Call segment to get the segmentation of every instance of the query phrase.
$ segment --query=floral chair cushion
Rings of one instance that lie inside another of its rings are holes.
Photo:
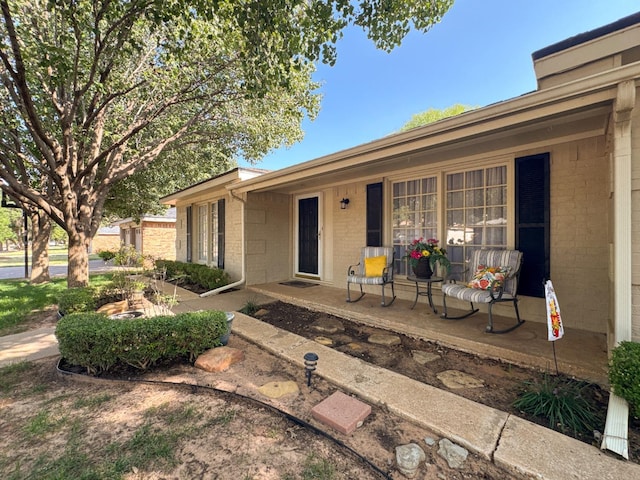
[[[494,282],[498,282],[497,285],[501,285],[508,276],[512,270],[510,266],[504,266],[490,267],[483,265],[478,265],[478,266],[471,280],[468,285],[469,288],[480,290],[486,290],[490,289]]]

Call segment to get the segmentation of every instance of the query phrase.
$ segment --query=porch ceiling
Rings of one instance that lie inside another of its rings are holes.
[[[605,134],[611,111],[611,101],[603,101],[596,104],[541,118],[535,118],[512,126],[498,126],[491,131],[466,135],[451,133],[447,139],[445,135],[434,138],[430,141],[405,143],[382,149],[373,149],[360,155],[346,156],[342,160],[319,166],[309,165],[308,169],[304,169],[287,174],[285,169],[282,174],[261,184],[260,177],[249,191],[270,191],[287,194],[360,181],[369,178],[377,178],[407,169],[413,169],[435,164],[480,156],[496,156],[536,148],[548,147],[558,143]]]

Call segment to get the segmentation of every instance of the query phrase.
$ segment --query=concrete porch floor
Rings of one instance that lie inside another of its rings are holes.
[[[440,317],[442,310],[442,298],[438,292],[433,295],[438,314],[431,310],[425,297],[421,297],[412,311],[413,301],[397,298],[390,307],[380,306],[381,296],[368,293],[357,303],[346,303],[346,290],[320,285],[303,288],[284,285],[279,282],[248,286],[249,290],[297,305],[331,314],[362,323],[438,343],[444,346],[520,365],[555,372],[555,367],[552,342],[547,341],[547,327],[545,323],[527,321],[516,330],[503,334],[489,334],[484,332],[488,322],[487,305],[481,305],[478,313],[462,320],[445,320]],[[555,342],[558,369],[563,373],[608,387],[606,335],[575,329],[565,328],[564,337]],[[494,322],[497,328],[504,328],[514,323],[514,319],[497,317],[494,312]]]

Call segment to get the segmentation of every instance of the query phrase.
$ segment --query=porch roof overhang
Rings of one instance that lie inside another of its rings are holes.
[[[235,168],[213,177],[161,198],[161,203],[168,205],[175,206],[178,201],[188,201],[201,195],[204,193],[218,190],[222,193],[226,193],[228,187],[243,181],[265,174],[268,170],[247,168]]]
[[[407,168],[414,168],[444,161],[484,154],[498,155],[519,150],[548,146],[558,143],[604,134],[608,125],[619,82],[640,79],[640,62],[628,65],[555,87],[531,93],[420,127],[263,175],[226,187],[237,193],[268,191],[292,193],[328,185],[338,185]]]

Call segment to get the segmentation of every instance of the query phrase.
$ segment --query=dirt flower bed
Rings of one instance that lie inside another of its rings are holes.
[[[545,373],[490,359],[483,358],[444,347],[438,344],[400,335],[401,343],[392,347],[372,344],[366,341],[371,334],[390,332],[360,324],[348,320],[283,302],[275,302],[264,306],[255,316],[262,321],[307,338],[328,337],[333,341],[332,347],[342,352],[425,383],[451,392],[469,399],[521,417],[547,427],[549,422],[542,418],[530,416],[514,408],[513,404],[523,390],[526,382],[543,382]],[[566,433],[584,442],[600,447],[599,435],[603,432],[609,393],[593,383],[583,390],[583,394],[595,407],[598,420],[595,434],[578,434]],[[437,376],[445,370],[455,370],[463,372],[483,381],[485,386],[478,388],[448,389]],[[640,418],[630,418],[629,446],[630,460],[640,464]],[[333,334],[320,333],[312,325],[323,319],[338,319],[344,326],[344,331]],[[415,350],[435,355],[436,359],[424,365],[413,359]],[[353,343],[360,346],[356,349],[352,348]]]

